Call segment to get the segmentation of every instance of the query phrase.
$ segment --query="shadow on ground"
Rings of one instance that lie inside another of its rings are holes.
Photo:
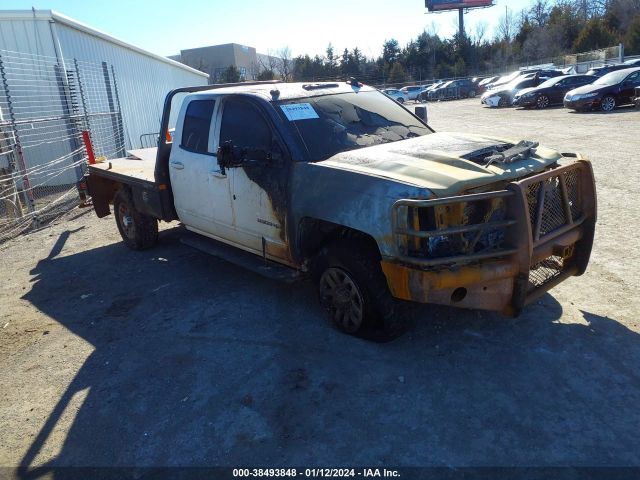
[[[17,474],[26,480],[54,472],[56,466],[354,465],[454,466],[511,465],[640,465],[638,437],[640,390],[637,366],[640,360],[640,337],[614,320],[583,311],[585,324],[561,324],[562,307],[548,294],[516,320],[495,315],[444,308],[410,308],[415,325],[407,335],[389,344],[373,344],[339,334],[325,322],[310,284],[282,285],[180,245],[177,230],[165,231],[158,249],[136,253],[118,243],[64,257],[57,256],[70,232],[65,232],[48,257],[37,264],[33,286],[24,298],[94,347],[21,462]],[[34,467],[35,460],[70,401],[79,391],[87,394],[55,460]]]

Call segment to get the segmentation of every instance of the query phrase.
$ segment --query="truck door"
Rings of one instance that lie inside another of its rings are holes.
[[[174,144],[170,156],[169,167],[175,207],[180,220],[190,229],[225,239],[233,238],[233,214],[231,206],[230,178],[221,172],[215,154],[217,147],[215,135],[217,112],[219,108],[219,101],[213,98],[204,98],[197,96],[186,99],[182,107],[174,136]]]
[[[226,169],[231,178],[231,190],[237,240],[246,248],[273,259],[287,263],[290,257],[285,234],[285,217],[283,205],[287,190],[287,166],[282,160],[278,164],[265,158],[273,153],[275,137],[274,129],[258,106],[250,100],[237,96],[224,98],[219,136],[220,144],[230,141],[235,148],[246,149],[247,155],[245,164],[239,167]]]

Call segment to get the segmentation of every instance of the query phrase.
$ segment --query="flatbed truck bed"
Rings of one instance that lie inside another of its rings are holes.
[[[136,207],[140,212],[167,221],[176,220],[177,216],[171,203],[167,201],[167,195],[160,193],[167,188],[155,181],[155,174],[157,147],[143,149],[129,150],[127,157],[113,159],[89,165],[89,174],[97,173],[101,177],[123,185],[136,186],[132,189],[133,199]],[[91,192],[94,198],[94,206],[97,212],[101,205],[95,199],[103,194],[112,199],[114,193],[110,190],[103,190],[105,184],[94,184]],[[108,210],[104,214],[109,214]]]

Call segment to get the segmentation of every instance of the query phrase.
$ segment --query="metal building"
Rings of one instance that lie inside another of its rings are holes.
[[[54,11],[48,10],[12,10],[0,11],[0,50],[57,58],[60,63],[72,64],[74,59],[81,62],[106,63],[114,68],[119,94],[120,106],[123,119],[126,148],[139,148],[139,138],[142,134],[157,131],[160,119],[164,97],[170,89],[190,85],[205,85],[209,82],[207,74],[162,56],[151,53],[115,38]]]
[[[83,138],[89,135],[98,156],[109,158],[125,155],[125,150],[152,145],[158,133],[164,98],[169,90],[188,85],[207,85],[207,74],[172,60],[140,49],[50,10],[0,11],[0,241],[25,225],[39,223],[47,216],[52,217],[77,203],[87,159]]]

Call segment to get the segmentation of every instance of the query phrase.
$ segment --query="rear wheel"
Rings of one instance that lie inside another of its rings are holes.
[[[601,102],[601,110],[607,112],[614,110],[616,106],[616,101],[614,96],[608,95],[603,98]]]
[[[150,216],[142,214],[136,210],[131,194],[127,189],[121,189],[116,195],[114,199],[114,211],[118,229],[125,243],[131,248],[137,250],[147,249],[152,247],[157,243],[158,235],[158,224],[156,219]]]
[[[351,238],[338,241],[324,248],[318,256],[315,267],[315,274],[321,306],[327,311],[334,326],[345,333],[379,341],[387,341],[397,337],[404,331],[404,322],[395,315],[395,302],[389,290],[386,279],[381,269],[379,252],[366,239]]]
[[[476,97],[476,93],[475,90],[470,90],[468,94],[468,98],[474,98]]]
[[[548,107],[550,102],[549,98],[545,95],[541,95],[536,99],[536,104],[537,108],[542,109]]]

